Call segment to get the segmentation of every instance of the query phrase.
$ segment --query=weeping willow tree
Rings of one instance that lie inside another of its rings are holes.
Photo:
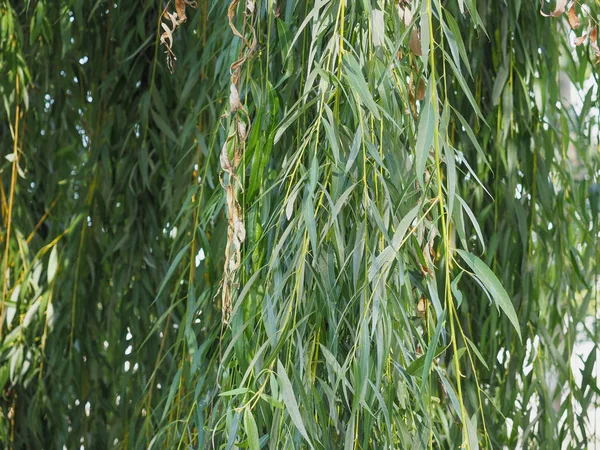
[[[598,328],[600,167],[598,133],[598,1],[538,2],[467,0],[327,0],[135,1],[1,0],[0,5],[0,91],[2,299],[0,309],[0,440],[5,448],[236,449],[592,448],[598,441]]]

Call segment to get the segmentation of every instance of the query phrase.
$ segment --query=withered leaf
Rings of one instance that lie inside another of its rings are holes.
[[[544,13],[542,9],[540,12],[543,16],[548,17],[558,17],[564,13],[566,9],[567,1],[568,0],[557,0],[555,10],[549,14]]]
[[[421,296],[421,297],[417,305],[417,311],[419,315],[424,316],[426,315],[427,303],[428,303],[424,296]]]
[[[245,140],[247,136],[247,129],[245,123],[243,123],[240,119],[237,124],[238,128],[237,133],[238,131],[238,135],[241,140]]]
[[[576,38],[574,42],[575,46],[579,46],[584,43],[588,36],[588,35],[589,34],[585,33],[581,36]]]
[[[408,90],[409,96],[409,102],[411,107],[415,112],[416,110],[415,97],[415,92],[413,78],[412,73],[409,80]]]
[[[238,90],[234,83],[231,83],[230,86],[230,98],[229,96],[230,108],[231,112],[237,111],[242,105],[241,104]]]
[[[597,65],[600,61],[600,49],[598,45],[597,38],[597,26],[594,26],[590,34],[590,45],[595,54],[595,55],[597,59],[595,63]]]
[[[415,55],[420,56],[422,55],[421,46],[421,42],[420,35],[419,31],[415,28],[413,28],[411,32],[411,34],[409,44],[410,49]]]
[[[161,22],[161,26],[165,31],[161,36],[161,43],[166,45],[170,49],[172,46],[173,37],[172,36],[172,30],[163,22]]]
[[[425,85],[423,80],[422,77],[419,81],[417,89],[417,96],[416,94],[417,99],[421,101],[424,99],[425,95]]]
[[[233,173],[233,166],[232,168],[231,162],[228,155],[227,145],[226,141],[223,145],[220,157],[220,163],[223,170],[228,173]]]
[[[575,7],[576,3],[575,1],[569,10],[568,15],[568,20],[570,25],[573,30],[577,29],[581,24],[580,20],[579,19],[576,14]]]
[[[401,19],[403,20],[404,24],[406,27],[410,26],[410,25],[412,21],[413,15],[409,7],[404,8],[398,7],[398,11]]]
[[[172,31],[174,31],[180,23],[180,22],[178,19],[176,14],[168,12],[167,15],[171,21],[172,23]]]
[[[177,16],[180,22],[182,22],[186,21],[185,4],[184,0],[175,0],[175,4]]]
[[[169,70],[173,73],[173,62],[177,59],[172,49],[173,43],[173,34],[178,27],[180,25],[187,20],[186,11],[186,5],[192,8],[197,8],[197,4],[196,0],[175,0],[175,12],[170,12],[165,8],[163,16],[171,21],[171,27],[166,23],[161,21],[161,26],[164,31],[160,38],[160,43],[166,47],[167,63]]]

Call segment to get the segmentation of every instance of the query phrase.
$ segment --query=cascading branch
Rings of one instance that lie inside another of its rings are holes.
[[[230,73],[229,116],[234,116],[228,131],[228,136],[221,150],[220,159],[221,168],[225,173],[227,177],[222,183],[226,194],[226,208],[228,219],[227,241],[225,246],[223,275],[221,283],[221,305],[223,316],[223,323],[227,323],[232,308],[231,304],[232,288],[236,286],[235,278],[241,263],[241,249],[246,237],[246,231],[242,212],[238,200],[238,191],[243,188],[237,176],[236,172],[242,158],[245,145],[251,125],[250,117],[241,102],[239,92],[242,70],[255,51],[257,44],[256,35],[252,23],[254,8],[254,0],[247,0],[244,6],[242,32],[238,31],[234,23],[239,0],[232,0],[227,13],[229,25],[234,35],[240,38],[243,44],[236,61],[231,64]],[[251,35],[251,42],[246,39],[245,34]]]
[[[480,0],[243,0],[186,2],[0,1],[0,74],[0,148],[9,149],[0,164],[0,235],[4,317],[0,326],[0,442],[19,448],[139,448],[278,449],[586,448],[598,442],[593,413],[597,406],[599,204],[597,1],[495,2]]]
[[[173,34],[178,27],[188,19],[185,11],[186,5],[197,9],[197,2],[193,0],[175,0],[175,12],[171,12],[168,10],[169,4],[165,7],[163,17],[170,20],[170,26],[168,23],[161,21],[160,25],[164,31],[160,37],[160,43],[166,48],[165,53],[167,57],[167,65],[171,73],[174,71],[174,63],[177,59],[175,54],[172,49],[173,45]]]

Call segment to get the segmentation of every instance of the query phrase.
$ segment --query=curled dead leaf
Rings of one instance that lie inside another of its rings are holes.
[[[172,30],[168,27],[168,25],[163,22],[161,22],[161,27],[165,30],[163,34],[161,36],[161,44],[167,45],[166,46],[170,49],[171,49],[173,40],[172,34]]]
[[[221,303],[223,323],[227,325],[232,309],[231,291],[237,286],[236,275],[241,265],[241,249],[246,237],[246,231],[243,219],[243,214],[237,198],[237,190],[244,188],[236,176],[236,171],[243,155],[244,143],[248,136],[248,130],[251,126],[250,118],[241,103],[238,87],[242,73],[242,67],[254,52],[257,45],[257,39],[255,29],[247,19],[255,11],[255,0],[246,0],[243,14],[244,22],[242,29],[243,34],[250,33],[252,37],[251,42],[235,27],[234,21],[239,0],[231,0],[227,12],[228,21],[233,34],[241,39],[243,44],[237,60],[230,65],[230,84],[229,111],[223,117],[233,116],[236,126],[236,134],[227,140],[232,144],[228,149],[227,141],[223,146],[220,158],[221,168],[228,176],[226,180],[222,180],[222,185],[226,193],[226,208],[228,219],[227,241],[225,246],[223,275],[221,283]],[[230,150],[234,151],[230,159]],[[237,111],[244,113],[240,115]]]
[[[574,41],[575,46],[579,46],[584,43],[588,36],[587,32],[586,34],[585,32],[582,36],[576,38]]]
[[[185,11],[185,4],[184,0],[175,0],[175,4],[177,16],[180,22],[184,22],[187,19]]]
[[[228,173],[232,173],[233,169],[228,154],[227,146],[227,142],[226,141],[223,145],[220,157],[220,161],[221,167],[224,171]]]
[[[540,12],[544,17],[558,17],[564,13],[566,9],[567,1],[568,0],[557,0],[555,10],[549,14],[544,13],[541,9]]]
[[[247,129],[245,123],[240,120],[237,125],[238,129],[237,132],[240,139],[241,140],[245,140],[247,137]]]
[[[570,25],[573,30],[577,29],[581,24],[580,20],[579,19],[576,14],[575,8],[576,2],[574,2],[569,10],[568,15],[568,20]]]
[[[240,100],[239,93],[233,81],[230,85],[230,95],[229,99],[230,105],[230,111],[232,112],[236,111],[242,107]]]
[[[165,11],[163,16],[171,21],[170,27],[166,22],[161,22],[161,26],[164,31],[160,38],[160,43],[166,47],[165,52],[167,56],[167,64],[170,71],[173,72],[173,65],[176,58],[172,48],[173,44],[173,34],[179,25],[187,20],[185,9],[186,5],[196,9],[197,6],[196,1],[190,0],[175,0],[175,6],[176,12]]]

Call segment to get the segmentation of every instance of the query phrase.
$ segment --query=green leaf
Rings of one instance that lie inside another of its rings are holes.
[[[479,155],[488,167],[490,167],[488,159],[474,133],[472,129],[463,116],[457,110],[453,108],[455,114],[461,123],[462,126],[465,130],[470,140],[477,151]]]
[[[281,395],[287,411],[292,421],[300,433],[308,443],[311,449],[314,449],[303,422],[293,390],[292,386],[285,369],[280,360],[277,360],[277,372],[281,386]]]
[[[460,403],[457,395],[453,387],[450,382],[440,369],[436,369],[437,372],[447,393],[453,408],[457,417],[461,417],[461,412]]]
[[[179,369],[176,374],[172,381],[163,411],[161,418],[161,423],[165,419],[169,411],[174,398],[179,388],[182,373],[182,369]]]
[[[178,140],[177,137],[171,128],[163,118],[157,113],[153,110],[151,110],[151,114],[155,122],[158,127],[172,142],[176,144]]]
[[[475,414],[470,418],[467,417],[466,424],[467,434],[469,445],[469,450],[479,450],[479,445],[477,433],[477,415]]]
[[[260,447],[258,429],[255,420],[250,409],[246,407],[244,417],[244,428],[246,433],[248,437],[248,445],[250,450],[259,450]]]
[[[359,63],[351,52],[346,52],[345,54],[344,61],[347,69],[345,73],[347,79],[354,92],[358,95],[361,101],[373,114],[377,120],[380,120],[380,115],[377,104],[374,101],[368,86],[365,80]]]
[[[461,34],[460,29],[456,21],[452,15],[448,10],[445,10],[446,23],[448,26],[449,30],[444,29],[451,46],[454,45],[456,46],[462,61],[467,69],[471,78],[472,76],[469,60],[463,40]],[[458,68],[459,64],[455,56],[455,61]],[[454,57],[454,50],[453,52],[452,52]]]
[[[373,281],[377,275],[381,275],[381,270],[389,265],[397,255],[400,249],[407,231],[410,226],[417,216],[422,206],[418,204],[405,215],[399,224],[395,232],[390,245],[384,248],[384,249],[375,259],[369,270],[369,281]]]
[[[360,127],[358,127],[354,136],[351,148],[350,154],[349,154],[345,169],[345,172],[349,172],[353,165],[358,155],[359,151],[361,147],[362,139],[362,132]]]
[[[467,337],[465,337],[467,342],[477,357],[484,366],[485,368],[489,370],[489,368],[483,356],[480,352],[479,350],[473,342]]]
[[[457,177],[456,164],[455,157],[453,149],[450,145],[445,145],[444,147],[446,159],[447,175],[447,185],[448,207],[448,215],[452,216],[454,204],[456,196]]]
[[[162,293],[173,274],[178,267],[183,257],[186,253],[189,246],[187,243],[179,252],[171,264],[165,276],[162,281],[153,303],[156,302]]]
[[[505,84],[508,78],[509,73],[509,69],[506,64],[503,64],[496,75],[496,78],[494,82],[492,94],[492,101],[494,106],[497,106]]]
[[[477,103],[466,81],[462,75],[459,68],[454,64],[451,58],[445,58],[446,61],[451,68],[454,74],[462,89],[462,91],[465,95],[470,103],[473,110],[480,119],[485,123],[485,120]]]
[[[432,102],[430,89],[428,89],[428,93],[425,99],[423,109],[420,114],[415,155],[415,163],[417,178],[421,187],[424,186],[423,178],[429,153],[434,141],[435,125],[435,116]],[[429,83],[430,87],[432,82],[430,78]]]
[[[421,391],[426,393],[426,385],[429,379],[429,375],[434,358],[434,354],[438,352],[437,346],[440,336],[441,332],[444,322],[444,318],[442,315],[438,320],[434,334],[429,344],[429,346],[425,355],[425,359],[423,364],[423,368],[421,386]]]
[[[352,415],[346,429],[344,441],[344,450],[354,450],[355,434],[355,426],[356,422],[355,418],[355,414]]]
[[[305,224],[307,228],[309,238],[313,252],[313,257],[316,257],[317,253],[317,232],[314,211],[313,194],[308,194],[303,202],[303,215]]]
[[[23,361],[23,354],[24,350],[23,345],[18,345],[12,353],[10,360],[10,379],[14,384],[16,381],[16,379],[21,368]]]
[[[408,374],[413,376],[417,374],[424,366],[427,359],[427,355],[425,354],[419,357],[412,362],[406,370]],[[432,359],[436,358],[444,352],[450,345],[443,347],[438,347],[433,354],[433,358]]]
[[[237,388],[220,393],[219,396],[223,397],[234,396],[242,394],[249,392],[249,389],[244,387],[239,387],[241,388]]]
[[[485,253],[486,247],[482,232],[478,221],[466,202],[457,194],[456,197],[469,218],[475,230],[479,240],[482,246],[482,249]]]
[[[476,256],[468,252],[456,249],[456,250],[463,259],[470,267],[479,281],[481,282],[492,296],[498,308],[502,309],[512,323],[518,334],[520,339],[522,338],[520,330],[519,323],[514,307],[506,291],[496,276],[483,261]]]
[[[56,275],[58,264],[58,259],[57,246],[55,245],[52,249],[51,253],[50,254],[48,266],[47,275],[48,284],[51,284],[54,279]]]

